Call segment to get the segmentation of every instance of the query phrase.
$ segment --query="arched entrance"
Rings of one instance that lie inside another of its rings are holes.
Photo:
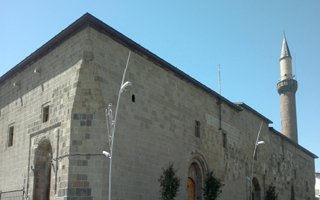
[[[35,151],[34,165],[33,169],[34,175],[33,199],[34,200],[49,200],[50,198],[50,193],[51,171],[52,149],[52,148],[49,141],[45,140],[41,142],[40,142],[37,149]]]
[[[201,200],[202,198],[202,189],[203,175],[202,170],[198,164],[196,163],[192,163],[189,169],[188,182],[188,200]]]
[[[252,200],[260,200],[261,198],[261,189],[258,181],[257,178],[253,178],[252,183],[253,187],[252,194]]]

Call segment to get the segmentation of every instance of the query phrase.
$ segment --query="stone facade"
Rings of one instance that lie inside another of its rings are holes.
[[[315,195],[316,199],[320,199],[320,173],[318,172],[316,172],[315,176],[316,180],[315,189]]]
[[[235,104],[216,93],[134,42],[90,15],[86,14],[3,76],[0,81],[0,106],[1,110],[0,123],[0,190],[3,194],[10,195],[9,191],[20,190],[30,199],[106,199],[108,194],[108,180],[109,160],[101,154],[103,150],[108,150],[105,110],[110,102],[115,107],[119,88],[128,53],[132,51],[126,78],[132,82],[130,90],[122,94],[118,114],[118,118],[114,142],[112,192],[113,199],[124,200],[147,200],[159,198],[159,179],[162,169],[173,163],[181,182],[177,199],[193,199],[188,196],[188,178],[195,181],[195,199],[202,199],[202,187],[205,174],[212,169],[216,176],[224,182],[221,199],[250,199],[250,187],[256,199],[263,199],[268,186],[273,183],[281,199],[288,199],[294,196],[296,200],[314,198],[314,160],[316,156],[269,126],[271,121],[243,103]],[[258,146],[256,160],[252,157],[259,126],[262,125],[260,139],[267,144]]]

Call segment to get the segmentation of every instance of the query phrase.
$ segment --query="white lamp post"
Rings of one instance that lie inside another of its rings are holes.
[[[108,196],[109,194],[108,200],[111,200],[111,190],[112,170],[112,165],[114,137],[116,125],[117,116],[120,99],[121,95],[125,90],[128,87],[132,85],[132,83],[128,81],[124,82],[125,77],[128,66],[131,53],[131,51],[129,51],[129,52],[126,64],[125,70],[124,70],[121,84],[118,95],[114,118],[112,114],[112,104],[109,104],[107,110],[106,108],[106,112],[108,131],[108,137],[110,149],[110,152],[104,151],[101,153],[104,155],[108,158],[110,159],[109,166],[109,183]]]
[[[262,121],[258,132],[258,133],[255,144],[253,153],[252,158],[251,172],[250,183],[250,199],[253,200],[252,189],[253,173],[254,162],[257,149],[257,147],[261,144],[265,144],[265,142],[263,141],[259,141],[259,139],[263,123]]]

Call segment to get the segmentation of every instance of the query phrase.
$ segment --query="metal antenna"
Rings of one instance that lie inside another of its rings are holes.
[[[218,68],[218,77],[219,91],[220,96],[221,94],[221,67],[219,63]]]

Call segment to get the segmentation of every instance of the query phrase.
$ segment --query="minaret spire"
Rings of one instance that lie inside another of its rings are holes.
[[[277,90],[280,96],[280,105],[281,119],[282,133],[293,141],[298,143],[297,123],[296,110],[296,105],[295,94],[297,90],[297,85],[298,87],[297,81],[293,79],[292,66],[292,61],[291,63],[292,58],[290,52],[287,42],[285,34],[284,33],[280,57],[280,80],[277,85]]]
[[[285,32],[284,31],[283,35],[282,50],[281,48],[280,60],[284,58],[289,57],[291,58],[290,50],[289,49],[286,38]]]

